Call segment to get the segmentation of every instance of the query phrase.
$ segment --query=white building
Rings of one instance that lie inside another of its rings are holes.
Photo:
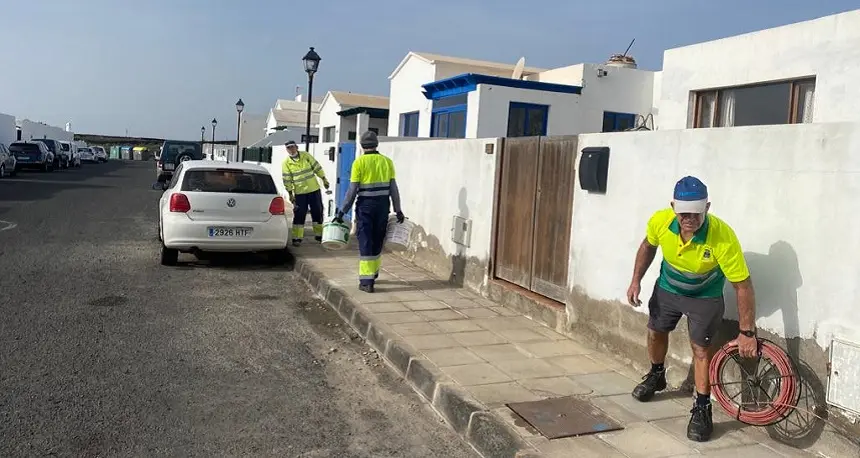
[[[354,141],[364,132],[370,130],[381,136],[387,135],[388,127],[388,97],[360,94],[338,91],[328,91],[320,105],[319,124],[321,131],[320,143],[337,143],[347,141]]]
[[[0,143],[1,143],[7,146],[17,140],[17,128],[15,116],[0,113]]]
[[[285,131],[293,133],[289,139],[301,144],[305,143],[305,138],[307,123],[307,102],[300,94],[293,100],[278,99],[275,105],[269,112],[266,122],[266,133],[271,134],[277,131]],[[310,142],[315,144],[318,140],[318,129],[320,104],[316,102],[311,102],[311,137]]]
[[[26,119],[18,119],[17,124],[21,131],[21,140],[26,141],[34,139],[51,139],[61,141],[74,141],[74,133],[66,130],[61,127],[53,126],[40,122],[36,122]]]

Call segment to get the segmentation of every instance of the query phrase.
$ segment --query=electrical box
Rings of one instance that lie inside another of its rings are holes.
[[[607,147],[587,147],[582,150],[579,165],[579,179],[581,187],[584,191],[606,193],[610,149]]]
[[[851,343],[837,339],[832,339],[830,347],[830,374],[828,378],[826,401],[829,404],[856,414],[860,416],[860,377],[860,344]]]
[[[452,226],[452,241],[458,244],[467,247],[471,246],[470,245],[472,221],[458,216],[454,216]]]

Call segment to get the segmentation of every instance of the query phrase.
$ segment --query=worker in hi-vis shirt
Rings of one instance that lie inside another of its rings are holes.
[[[353,162],[349,187],[342,207],[335,216],[335,221],[342,222],[344,214],[348,213],[355,200],[355,215],[360,254],[359,269],[359,288],[363,291],[370,293],[374,292],[375,281],[378,276],[381,263],[381,254],[387,231],[390,203],[394,209],[398,223],[402,223],[405,218],[400,207],[400,197],[395,177],[395,169],[392,160],[377,151],[378,141],[376,133],[367,130],[360,138],[360,145],[365,152]]]
[[[285,143],[289,156],[282,162],[282,176],[284,185],[289,194],[289,198],[294,207],[294,217],[292,227],[292,246],[299,246],[304,238],[304,232],[307,213],[309,208],[312,218],[314,235],[317,241],[322,241],[323,217],[323,201],[317,177],[321,179],[326,190],[330,189],[330,185],[321,166],[315,158],[305,151],[299,151],[296,143],[291,140]]]

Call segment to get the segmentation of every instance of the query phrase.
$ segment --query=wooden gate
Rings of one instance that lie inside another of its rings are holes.
[[[557,301],[564,302],[568,289],[567,285],[577,144],[577,136],[558,137],[523,137],[506,139],[502,150],[495,241],[494,273],[496,277]]]

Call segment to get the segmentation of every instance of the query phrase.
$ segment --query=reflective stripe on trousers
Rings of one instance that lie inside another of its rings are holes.
[[[323,223],[323,205],[321,191],[317,190],[311,193],[295,195],[296,203],[294,207],[294,216],[292,230],[292,239],[303,239],[304,233],[307,213],[309,208],[312,218],[314,235],[318,237],[322,237]]]

